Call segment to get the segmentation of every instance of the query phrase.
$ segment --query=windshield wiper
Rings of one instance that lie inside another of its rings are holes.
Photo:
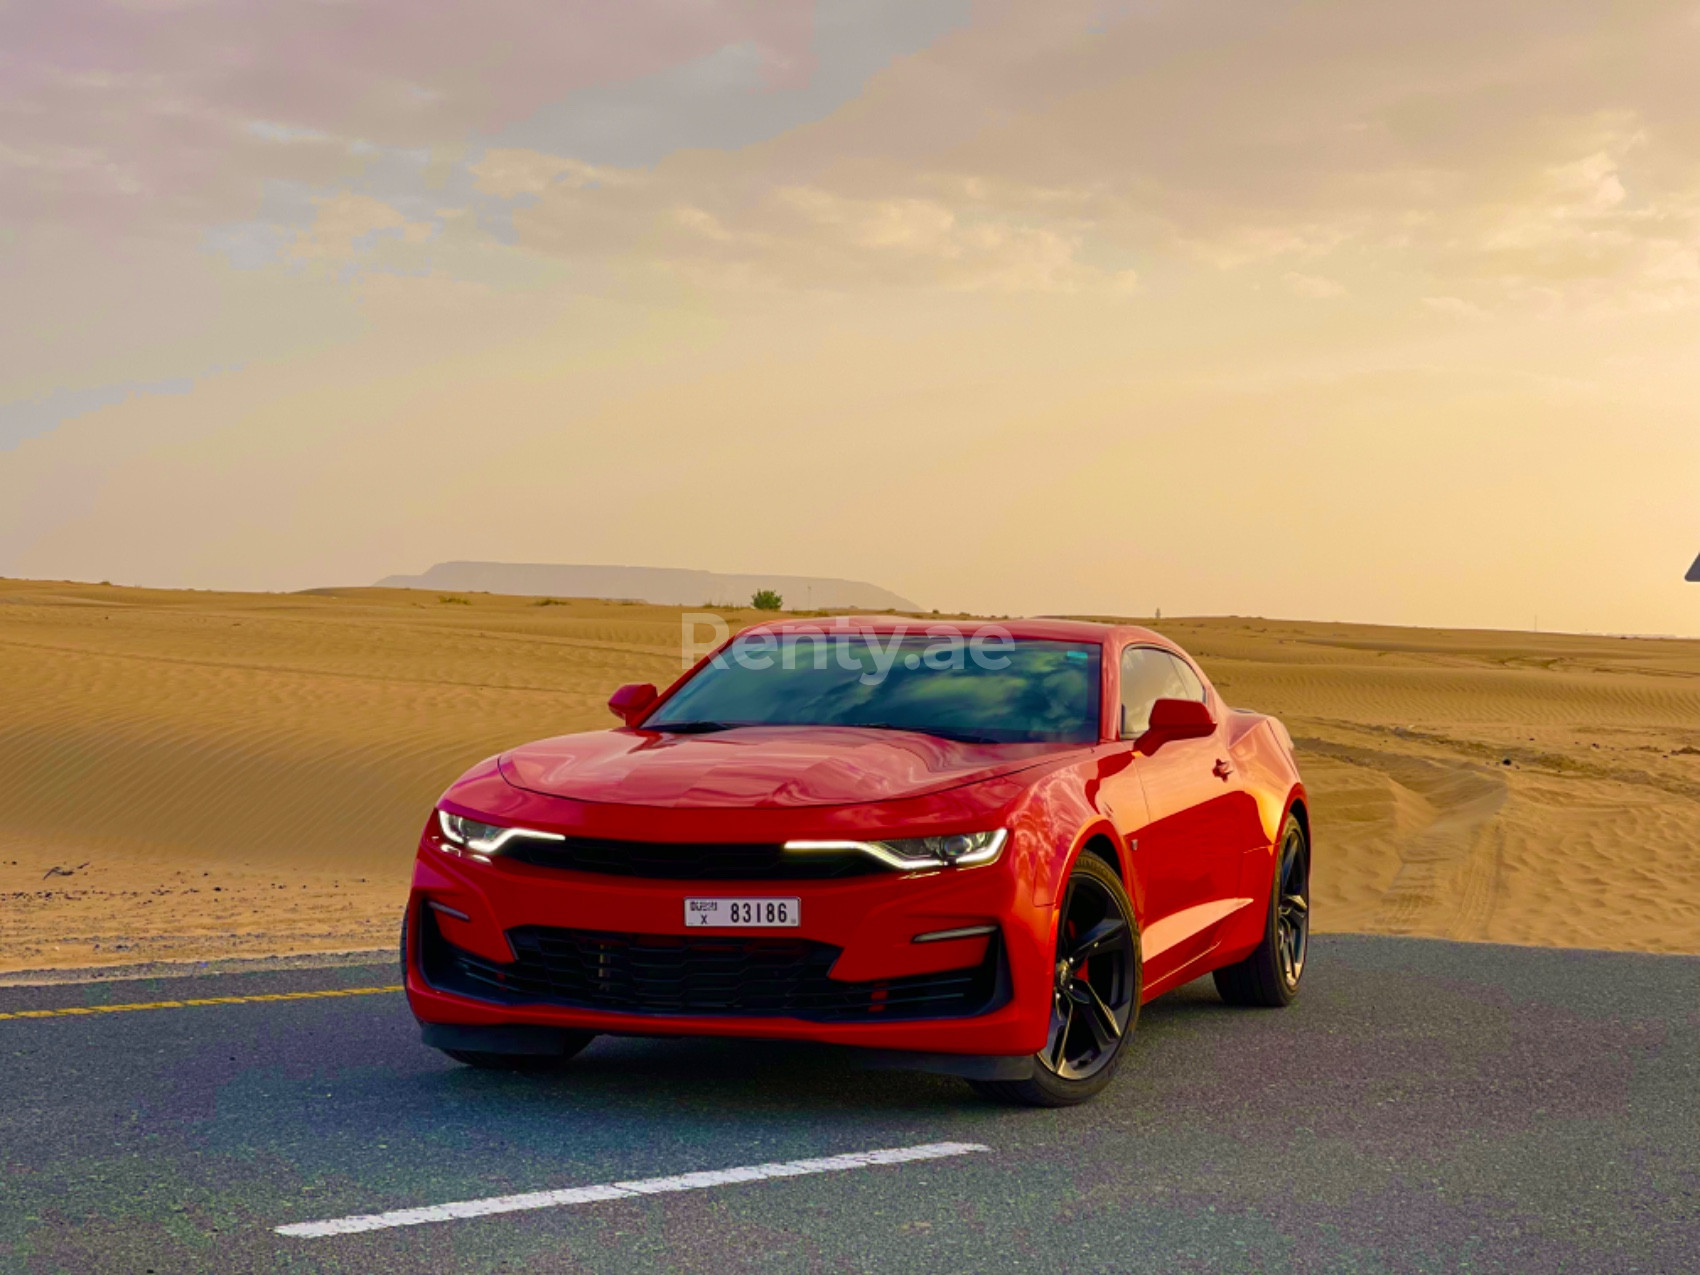
[[[708,720],[697,720],[672,723],[651,724],[646,722],[642,729],[683,734],[708,734],[733,729],[746,724],[742,723]]]

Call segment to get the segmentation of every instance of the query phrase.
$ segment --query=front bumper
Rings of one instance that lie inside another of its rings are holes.
[[[702,1035],[800,1040],[901,1052],[914,1066],[913,1054],[985,1055],[997,1078],[1043,1046],[1049,1015],[1050,909],[1034,909],[1011,854],[986,867],[908,874],[886,872],[830,881],[662,881],[555,870],[498,859],[485,863],[445,856],[428,833],[419,850],[408,914],[407,996],[428,1042],[444,1048],[480,1048],[448,1040],[501,1039],[509,1028],[546,1044],[548,1032],[569,1029],[629,1035]],[[665,990],[632,999],[630,987],[653,987],[653,964],[633,972],[616,963],[635,940],[649,956],[702,938],[704,931],[685,932],[683,899],[702,896],[800,898],[802,926],[783,931],[715,931],[714,936],[735,947],[743,935],[806,948],[810,982],[786,985],[785,997],[727,998],[722,1004],[760,1011],[738,1012]],[[536,961],[536,934],[572,935],[572,978],[541,976]],[[917,934],[994,924],[997,935],[916,944]],[[939,999],[937,1016],[916,995],[941,986],[968,988],[966,996]]]

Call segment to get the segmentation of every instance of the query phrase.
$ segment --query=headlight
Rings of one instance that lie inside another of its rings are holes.
[[[509,827],[480,822],[439,809],[437,813],[439,825],[446,840],[454,846],[479,854],[494,854],[510,841],[518,839],[557,841],[565,840],[564,835],[517,827]]]
[[[864,841],[852,840],[801,840],[785,842],[784,849],[788,852],[859,852],[870,856],[891,867],[902,870],[976,866],[991,863],[998,858],[1007,838],[1007,828],[985,832],[914,838],[899,838]]]

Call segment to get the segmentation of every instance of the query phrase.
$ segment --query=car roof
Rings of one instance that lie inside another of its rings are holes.
[[[1018,638],[1118,645],[1128,642],[1145,642],[1166,647],[1177,647],[1172,640],[1141,626],[1049,617],[963,619],[927,616],[845,614],[837,616],[794,617],[757,624],[751,631],[782,632],[832,632],[836,627],[871,633],[913,632],[924,635],[931,628],[955,628],[970,637],[979,630],[996,629]]]

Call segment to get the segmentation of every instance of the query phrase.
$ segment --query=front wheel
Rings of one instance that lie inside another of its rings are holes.
[[[999,1101],[1042,1107],[1069,1106],[1091,1098],[1109,1084],[1125,1043],[1136,1025],[1142,986],[1142,968],[1135,912],[1122,884],[1108,864],[1094,854],[1082,854],[1069,878],[1059,920],[1053,979],[1050,1033],[1045,1047],[1035,1056],[1033,1077],[1022,1081],[970,1081],[980,1094]]]
[[[1258,948],[1240,962],[1214,971],[1213,977],[1220,996],[1230,1004],[1276,1008],[1286,1006],[1297,996],[1308,950],[1310,850],[1301,824],[1291,815],[1284,825],[1272,883],[1264,937]]]

